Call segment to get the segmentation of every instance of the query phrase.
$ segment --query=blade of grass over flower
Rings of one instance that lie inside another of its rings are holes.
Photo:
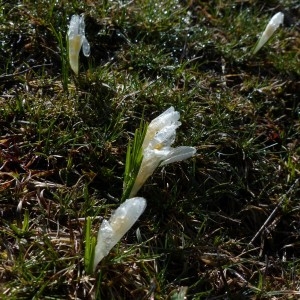
[[[87,217],[86,220],[84,233],[85,233],[84,237],[85,245],[84,256],[84,260],[85,272],[88,274],[92,274],[93,270],[93,264],[95,255],[96,239],[97,238],[92,235],[92,222],[90,217]]]
[[[53,26],[52,23],[50,26],[53,33],[57,40],[59,44],[60,51],[61,65],[61,79],[64,91],[67,93],[68,93],[69,72],[69,68],[68,57],[69,45],[67,40],[66,45],[65,47],[64,43],[64,39],[62,35],[61,31],[57,31]]]
[[[147,124],[141,119],[140,126],[135,132],[133,141],[128,143],[127,151],[126,156],[125,168],[123,188],[122,201],[123,201],[129,197],[139,171],[143,158],[143,150],[142,146],[147,130]]]

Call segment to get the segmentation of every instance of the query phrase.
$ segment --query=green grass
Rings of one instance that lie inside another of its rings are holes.
[[[64,1],[63,5],[55,1],[20,1],[18,6],[1,0],[0,24],[0,185],[0,299],[185,299],[295,299],[299,297],[300,247],[299,240],[300,204],[300,115],[299,98],[300,76],[299,47],[299,6],[298,1],[194,1],[157,0],[119,1]],[[147,208],[139,220],[103,260],[93,275],[89,265],[90,247],[103,219],[108,219],[122,198],[127,148],[142,120],[148,123],[172,105],[180,112],[182,124],[178,131],[175,145],[196,146],[197,154],[194,158],[159,169],[138,193],[147,200]],[[87,39],[91,45],[91,56],[87,58],[80,54],[80,72],[77,78],[68,66],[66,37],[70,15],[85,13]],[[252,55],[253,48],[269,19],[278,11],[285,12],[285,23],[256,55]]]

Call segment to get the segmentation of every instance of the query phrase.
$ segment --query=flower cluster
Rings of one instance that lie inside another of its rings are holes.
[[[170,147],[175,142],[176,130],[181,124],[179,121],[180,116],[179,112],[175,111],[173,107],[169,107],[166,111],[156,118],[149,124],[143,141],[141,139],[141,149],[143,153],[143,158],[131,192],[129,197],[114,213],[108,221],[104,220],[99,229],[93,264],[94,272],[98,263],[103,259],[122,237],[133,225],[138,219],[145,209],[146,205],[146,199],[139,197],[134,197],[145,182],[149,176],[151,176],[157,167],[186,159],[194,155],[196,151],[195,147],[182,146],[175,148]]]

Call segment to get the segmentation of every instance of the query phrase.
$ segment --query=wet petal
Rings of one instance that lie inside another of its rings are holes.
[[[196,154],[196,149],[193,147],[182,146],[175,148],[169,153],[167,158],[159,165],[161,166],[166,165],[171,163],[181,161],[187,159],[191,157]]]
[[[82,49],[83,53],[87,58],[90,54],[90,45],[85,36],[83,36]]]

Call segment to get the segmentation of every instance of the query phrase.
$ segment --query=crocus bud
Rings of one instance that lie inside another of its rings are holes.
[[[146,199],[139,197],[128,199],[119,206],[108,221],[107,220],[103,220],[98,233],[97,242],[95,250],[94,263],[94,271],[97,265],[109,252],[119,241],[127,231],[131,228],[141,215],[144,211],[146,207]]]
[[[82,46],[83,54],[88,57],[90,54],[90,46],[85,36],[85,28],[84,17],[82,14],[81,16],[77,15],[72,15],[71,19],[68,32],[69,48],[69,59],[70,65],[75,74],[78,75],[79,63],[79,53]]]
[[[256,47],[253,53],[253,54],[257,53],[262,46],[267,42],[276,30],[282,23],[283,25],[284,15],[282,12],[278,12],[273,16],[267,25]]]

